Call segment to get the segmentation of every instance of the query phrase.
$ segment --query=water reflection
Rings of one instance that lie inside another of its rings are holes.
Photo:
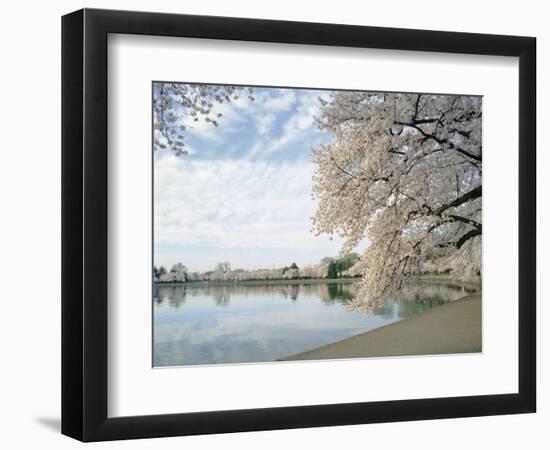
[[[377,307],[368,315],[349,310],[345,305],[356,296],[356,285],[340,283],[320,284],[226,285],[201,285],[197,283],[178,286],[159,286],[154,288],[154,366],[161,366],[272,361],[279,358],[311,349],[415,315],[471,293],[475,290],[462,286],[437,283],[419,283],[410,285],[394,298]]]
[[[270,297],[279,297],[293,301],[297,301],[300,296],[308,297],[316,297],[326,304],[341,303],[353,299],[357,290],[354,284],[335,283],[323,284],[256,285],[210,285],[198,284],[193,284],[174,286],[157,286],[154,290],[154,301],[156,305],[162,305],[166,303],[173,307],[178,308],[185,303],[187,298],[206,297],[210,298],[219,306],[229,306],[232,296],[261,298]]]

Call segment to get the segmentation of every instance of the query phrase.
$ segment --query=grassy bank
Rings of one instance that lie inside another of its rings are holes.
[[[243,285],[247,286],[282,285],[298,285],[321,284],[344,283],[348,284],[361,279],[357,278],[337,278],[335,279],[319,278],[313,279],[289,279],[267,280],[253,280],[233,281],[229,280],[225,281],[203,281],[183,283],[155,283],[155,287],[170,286],[239,286]]]
[[[324,278],[298,279],[257,280],[250,280],[234,281],[230,280],[222,281],[201,281],[182,283],[161,282],[154,283],[156,287],[167,286],[235,286],[246,285],[250,286],[269,285],[298,285],[342,283],[347,284],[360,281],[360,278],[343,277],[343,278],[330,279]],[[447,274],[428,274],[420,277],[420,280],[429,282],[461,285],[480,290],[481,286],[481,277],[468,281],[464,281],[454,278]]]
[[[481,294],[473,294],[430,310],[416,316],[327,345],[280,359],[284,361],[299,360],[314,360],[392,356],[467,353],[481,352],[482,348],[481,325]]]

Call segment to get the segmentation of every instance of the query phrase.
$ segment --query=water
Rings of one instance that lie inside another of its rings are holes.
[[[155,367],[207,364],[264,362],[271,361],[318,347],[398,321],[464,296],[473,291],[463,286],[425,283],[417,283],[412,290],[386,302],[369,315],[349,310],[345,305],[356,293],[355,285],[336,283],[332,284],[290,285],[242,285],[220,286],[191,285],[181,286],[159,286],[154,288],[154,343],[153,362]]]

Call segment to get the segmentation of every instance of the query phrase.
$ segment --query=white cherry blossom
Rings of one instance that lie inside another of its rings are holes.
[[[429,265],[446,264],[456,276],[464,278],[478,273],[481,269],[481,245],[482,225],[481,206],[482,182],[481,97],[471,96],[358,92],[334,92],[329,101],[324,101],[317,126],[331,133],[332,141],[312,149],[315,168],[313,195],[319,202],[314,219],[314,230],[318,233],[336,234],[344,239],[342,253],[350,252],[367,236],[370,243],[355,271],[364,274],[353,307],[367,312],[401,287],[408,277],[422,273]]]

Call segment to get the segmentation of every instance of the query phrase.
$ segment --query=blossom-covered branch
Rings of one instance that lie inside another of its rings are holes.
[[[247,96],[249,100],[254,100],[252,88],[226,85],[190,84],[185,83],[155,82],[153,86],[153,108],[154,150],[170,148],[177,156],[187,153],[184,140],[185,131],[190,124],[203,120],[218,128],[223,113],[215,111],[215,105],[236,101],[243,95]]]
[[[367,237],[371,244],[361,258],[363,278],[360,292],[353,305],[366,311],[401,287],[406,279],[440,263],[452,268],[456,276],[465,277],[481,271],[481,197],[482,191],[481,98],[464,96],[359,92],[335,92],[329,101],[324,101],[317,126],[331,133],[332,141],[313,148],[313,160],[316,166],[313,194],[320,201],[314,219],[316,233],[336,234],[344,238],[343,252],[349,252]]]

